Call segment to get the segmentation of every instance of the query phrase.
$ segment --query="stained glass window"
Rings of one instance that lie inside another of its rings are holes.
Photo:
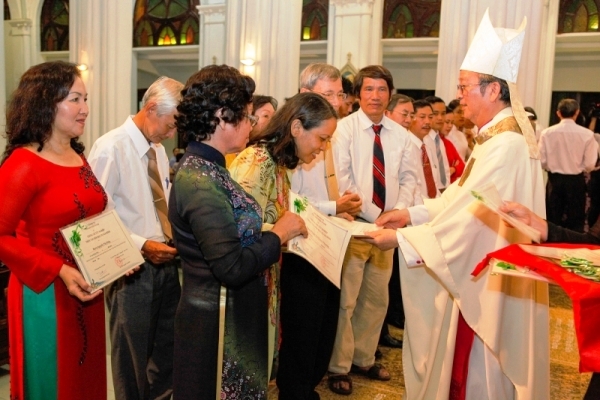
[[[138,47],[157,46],[178,45],[199,44],[199,16],[196,7],[200,4],[200,0],[136,0],[134,11],[134,19],[133,46]]]
[[[10,9],[7,0],[4,0],[4,20],[10,20],[11,18],[10,13]]]
[[[329,4],[329,0],[303,0],[302,17],[302,25],[301,41],[322,40],[327,40],[328,18]]]
[[[559,11],[558,33],[589,32],[599,32],[599,18],[600,0],[560,0]]]
[[[62,51],[69,50],[69,0],[45,0],[42,6],[40,24],[41,30],[41,51]]]
[[[440,16],[441,8],[441,0],[384,0],[384,5],[382,27],[382,38],[402,38],[425,37],[439,37]]]

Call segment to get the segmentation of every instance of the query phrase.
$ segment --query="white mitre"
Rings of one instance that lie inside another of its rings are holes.
[[[517,90],[516,84],[527,22],[526,16],[518,29],[494,28],[489,17],[489,8],[485,13],[468,50],[460,69],[490,75],[505,80],[509,84],[511,103],[513,112],[527,142],[531,158],[539,159],[539,152],[535,138],[535,134],[525,112]]]

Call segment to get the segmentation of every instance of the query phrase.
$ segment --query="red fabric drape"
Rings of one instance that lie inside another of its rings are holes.
[[[581,277],[553,263],[525,252],[517,243],[496,251],[488,254],[484,260],[480,262],[471,274],[475,276],[482,272],[488,266],[489,261],[493,258],[520,266],[529,268],[530,270],[550,279],[561,287],[571,299],[573,304],[574,322],[578,345],[580,358],[579,372],[600,372],[600,334],[599,330],[600,324],[600,283],[594,282]],[[600,246],[576,244],[552,243],[537,246],[554,247],[569,249],[577,248],[600,249]]]

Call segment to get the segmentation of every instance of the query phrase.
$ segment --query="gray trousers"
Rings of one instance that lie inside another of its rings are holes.
[[[115,397],[121,400],[169,399],[172,394],[173,355],[174,339],[174,318],[181,292],[177,268],[179,261],[156,265],[147,260],[142,266],[139,271],[128,277],[124,277],[109,285],[105,293],[106,304],[110,315],[111,360]]]

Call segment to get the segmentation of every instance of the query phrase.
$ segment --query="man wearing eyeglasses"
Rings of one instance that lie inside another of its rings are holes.
[[[544,215],[544,190],[539,154],[533,130],[522,107],[516,85],[520,57],[525,31],[525,22],[516,30],[493,27],[486,11],[460,69],[457,94],[466,116],[480,128],[478,140],[462,177],[450,185],[440,198],[425,200],[424,204],[384,215],[375,222],[388,228],[412,227],[401,229],[385,229],[371,233],[373,243],[383,249],[400,247],[404,260],[400,273],[406,316],[403,363],[407,399],[515,399],[524,400],[549,399],[548,284],[537,281],[490,273],[489,267],[475,277],[470,274],[488,253],[512,243],[529,242],[528,237],[503,223],[499,216],[474,199],[472,194],[493,183],[502,199],[519,202]]]
[[[319,397],[315,389],[326,373],[336,334],[340,297],[340,290],[334,285],[311,264],[303,258],[291,253],[283,253],[281,273],[281,340],[277,378],[280,400],[311,400]],[[343,215],[351,220],[360,210],[361,204],[360,197],[354,193],[339,193],[330,146],[326,151],[321,153],[309,164],[300,164],[293,172],[291,182],[292,191],[308,198],[311,204],[327,215]],[[342,90],[341,76],[339,70],[333,66],[322,63],[315,63],[307,66],[301,73],[300,82],[301,92],[314,92],[324,96],[337,112],[346,97]]]
[[[391,96],[390,101],[386,109],[385,114],[386,116],[402,126],[406,129],[409,130],[411,124],[415,114],[413,104],[414,100],[410,97],[402,94],[395,94]]]

